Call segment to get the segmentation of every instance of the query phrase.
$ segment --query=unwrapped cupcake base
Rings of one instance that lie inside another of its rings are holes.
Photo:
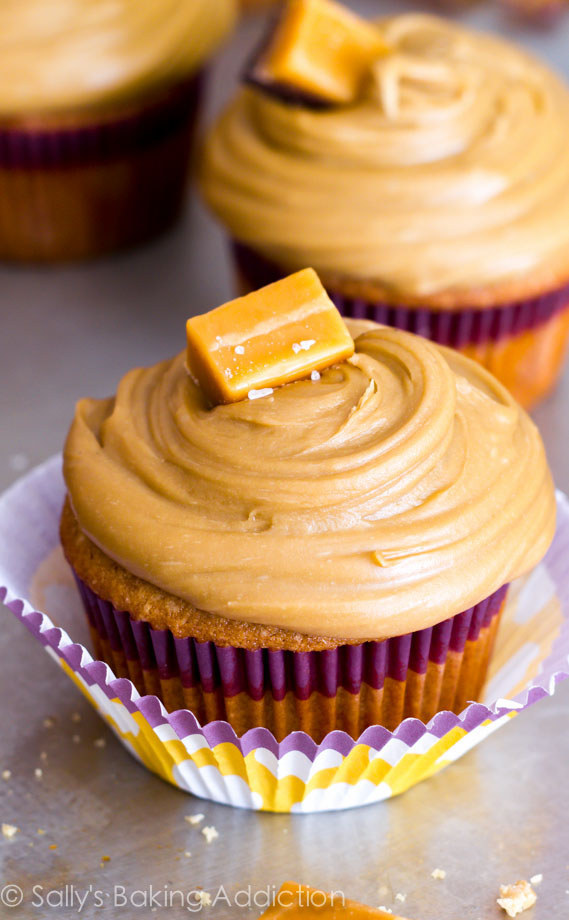
[[[27,475],[0,499],[0,596],[97,709],[135,757],[167,781],[197,796],[240,807],[285,812],[309,812],[348,808],[392,797],[448,765],[534,702],[555,692],[556,683],[569,675],[569,574],[565,565],[569,549],[569,500],[558,492],[558,525],[555,540],[544,561],[527,577],[513,583],[496,643],[484,703],[470,703],[459,716],[447,711],[439,712],[426,724],[409,717],[392,731],[376,725],[365,730],[357,741],[341,731],[332,731],[317,745],[305,732],[293,732],[278,743],[269,730],[255,727],[239,738],[227,722],[213,721],[201,726],[189,710],[168,713],[155,695],[141,696],[129,678],[118,678],[105,662],[94,660],[83,643],[86,632],[79,594],[59,548],[58,526],[64,491],[59,456]]]

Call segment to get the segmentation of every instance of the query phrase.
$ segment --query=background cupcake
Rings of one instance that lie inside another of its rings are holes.
[[[41,261],[63,260],[93,256],[147,239],[171,224],[179,212],[188,169],[192,129],[199,99],[203,64],[228,33],[234,18],[233,0],[162,0],[118,0],[112,3],[89,0],[23,0],[19,3],[0,3],[0,258]]]
[[[342,312],[396,325],[458,348],[493,371],[526,407],[545,394],[556,380],[569,333],[569,92],[557,77],[523,51],[498,38],[475,33],[435,17],[410,14],[383,21],[378,27],[392,51],[374,60],[355,100],[318,109],[284,100],[269,87],[243,87],[213,129],[206,146],[202,180],[204,197],[232,234],[241,284],[249,289],[306,264],[315,266]]]
[[[125,376],[115,399],[80,401],[65,447],[64,470],[68,495],[61,522],[62,546],[78,580],[97,653],[121,676],[130,676],[141,693],[157,693],[170,710],[190,708],[200,720],[227,719],[239,734],[254,726],[267,726],[279,739],[300,728],[318,741],[334,728],[357,736],[372,723],[394,728],[409,715],[427,721],[440,709],[460,710],[480,693],[508,582],[537,563],[551,541],[555,524],[554,495],[541,440],[531,421],[493,377],[466,358],[403,332],[355,322],[356,355],[316,376],[279,387],[263,398],[210,408],[203,393],[186,371],[184,355]]]

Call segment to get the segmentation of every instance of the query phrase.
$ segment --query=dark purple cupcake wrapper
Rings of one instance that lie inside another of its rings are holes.
[[[338,291],[328,289],[329,295],[341,313],[352,318],[370,320],[417,334],[443,345],[458,348],[503,340],[540,326],[569,305],[569,283],[557,289],[529,299],[482,309],[463,307],[458,310],[440,310],[401,304],[395,305],[380,301],[371,302],[364,299],[347,296]],[[238,271],[253,290],[282,278],[288,272],[243,244],[233,241],[232,248]]]
[[[127,662],[138,662],[144,671],[157,672],[160,680],[179,679],[185,689],[200,687],[205,694],[221,690],[226,699],[246,692],[253,700],[261,700],[268,691],[275,700],[282,700],[291,690],[299,700],[307,700],[315,692],[332,699],[340,688],[357,695],[364,684],[377,691],[383,687],[386,678],[404,682],[410,670],[418,674],[426,674],[429,662],[443,666],[450,651],[461,655],[467,642],[475,642],[501,611],[508,585],[504,586],[474,607],[432,627],[383,641],[341,646],[335,649],[309,652],[261,649],[251,650],[198,641],[192,638],[177,638],[168,630],[155,630],[147,622],[135,620],[95,594],[86,584],[76,577],[79,589],[90,625],[95,634],[115,652],[124,653]]]
[[[106,162],[153,146],[193,124],[197,114],[203,81],[203,72],[200,71],[182,84],[166,91],[138,106],[117,108],[116,116],[108,119],[99,117],[94,112],[92,121],[72,127],[54,129],[34,128],[33,122],[27,127],[0,125],[0,169],[49,169]]]

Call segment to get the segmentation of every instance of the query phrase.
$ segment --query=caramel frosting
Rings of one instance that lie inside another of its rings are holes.
[[[1,0],[0,5],[0,115],[16,115],[95,105],[127,96],[134,91],[187,77],[213,51],[229,31],[235,16],[235,0],[48,0]]]
[[[115,399],[79,401],[64,451],[64,473],[73,510],[82,530],[104,553],[131,573],[203,610],[231,619],[346,640],[378,639],[426,627],[468,608],[540,561],[552,538],[555,525],[555,495],[540,436],[532,421],[500,384],[480,366],[454,352],[399,330],[354,320],[348,325],[356,339],[354,357],[322,372],[319,380],[305,379],[278,388],[268,397],[209,408],[201,391],[187,373],[183,354],[146,369],[134,369],[122,379]]]
[[[557,76],[520,49],[496,37],[472,32],[445,20],[426,15],[408,14],[381,21],[378,25],[394,52],[375,61],[364,92],[356,103],[320,111],[288,103],[258,88],[243,88],[215,125],[206,146],[202,182],[205,198],[234,236],[289,270],[311,264],[324,279],[375,280],[394,295],[421,298],[451,291],[459,295],[490,286],[501,287],[522,277],[553,285],[569,276],[569,91]]]

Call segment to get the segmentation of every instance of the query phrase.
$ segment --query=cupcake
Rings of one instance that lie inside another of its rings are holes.
[[[119,677],[130,677],[141,694],[156,694],[170,711],[189,708],[201,722],[226,719],[239,734],[257,725],[269,728],[279,740],[294,730],[304,730],[317,742],[335,728],[356,737],[372,723],[392,729],[410,715],[427,722],[439,709],[461,712],[468,701],[479,698],[509,582],[539,562],[553,537],[555,522],[554,490],[538,430],[504,387],[474,361],[412,334],[366,321],[347,320],[354,356],[317,371],[305,364],[306,377],[282,385],[256,389],[234,403],[210,406],[204,386],[188,373],[184,354],[125,375],[114,398],[80,400],[65,446],[64,468],[67,496],[61,520],[61,544],[78,582],[97,656],[107,662]],[[234,328],[217,329],[213,344],[247,360],[247,346],[237,322]],[[275,335],[275,325],[262,325],[256,313],[256,335],[267,336],[267,356]],[[236,302],[234,317],[253,313],[248,297]],[[254,296],[270,306],[280,282]],[[309,338],[291,346],[302,357],[315,341]]]
[[[286,32],[288,43],[304,41],[311,68],[298,68],[299,53],[283,59],[282,22],[249,73],[249,78],[210,132],[205,148],[201,182],[204,198],[231,234],[240,286],[248,291],[308,264],[314,265],[336,305],[345,315],[393,325],[456,348],[487,367],[526,408],[548,393],[558,377],[569,334],[569,91],[557,76],[522,50],[496,37],[477,33],[432,15],[406,14],[364,25],[377,31],[383,42],[351,94],[344,91],[348,85],[345,62],[336,60],[332,41],[327,60],[315,59],[324,39]],[[279,44],[279,68],[274,67],[273,43]]]
[[[234,0],[190,0],[117,0],[111,4],[93,0],[23,0],[0,7],[0,259],[52,262],[90,257],[146,240],[169,226],[180,212],[188,171],[191,143],[205,62],[229,31],[234,17]]]

